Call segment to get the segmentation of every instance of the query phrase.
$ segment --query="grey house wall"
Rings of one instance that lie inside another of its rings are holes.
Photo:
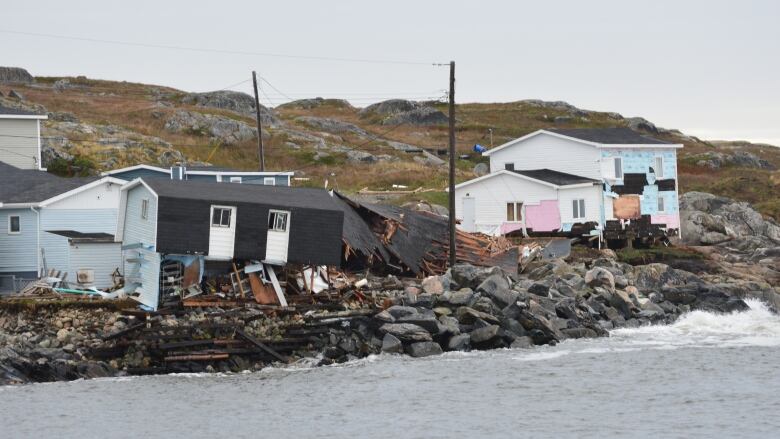
[[[0,209],[0,273],[7,274],[14,274],[20,277],[29,278],[36,278],[38,270],[38,213],[28,209]],[[11,214],[20,216],[21,233],[17,234],[8,234],[8,218]]]
[[[0,161],[11,165],[21,169],[39,169],[40,165],[38,119],[6,119],[0,118],[0,157]]]

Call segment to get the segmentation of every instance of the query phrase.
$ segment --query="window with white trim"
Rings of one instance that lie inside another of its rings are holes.
[[[233,176],[235,177],[230,177],[230,183],[242,183],[242,177],[238,176]]]
[[[142,199],[141,202],[141,218],[145,220],[149,219],[148,218],[148,212],[149,200],[147,199]]]
[[[276,180],[275,177],[264,177],[263,182],[264,185],[274,185],[276,184]]]
[[[268,229],[271,230],[281,232],[285,232],[288,230],[289,222],[289,212],[272,210],[269,212],[268,225]]]
[[[657,201],[657,210],[660,214],[661,213],[665,212],[665,201],[663,196],[658,196]]]
[[[506,222],[522,222],[522,210],[523,202],[508,202],[506,205]]]
[[[572,201],[572,218],[576,220],[577,219],[585,219],[585,199],[576,199]]]
[[[21,234],[21,217],[18,215],[8,215],[8,234]]]
[[[513,171],[515,170],[515,166],[514,163],[505,163],[505,170]]]
[[[664,164],[664,161],[662,156],[656,156],[654,161],[654,165],[653,169],[656,177],[656,179],[660,179],[664,178],[664,172],[663,168]]]
[[[217,227],[228,228],[231,226],[231,222],[232,208],[226,207],[212,207],[212,214],[211,227]]]
[[[624,176],[623,171],[622,158],[620,157],[616,157],[613,159],[614,163],[614,174],[616,179],[623,179]]]

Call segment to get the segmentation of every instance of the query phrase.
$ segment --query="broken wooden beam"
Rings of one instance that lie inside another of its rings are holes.
[[[288,359],[258,340],[246,333],[240,329],[236,329],[236,335],[237,335],[280,361],[286,363],[289,361]]]

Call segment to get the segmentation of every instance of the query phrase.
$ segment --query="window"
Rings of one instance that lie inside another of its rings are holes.
[[[281,232],[286,232],[288,227],[288,220],[289,212],[277,211],[273,210],[269,212],[268,229],[271,230]]]
[[[141,218],[145,220],[148,219],[148,210],[149,200],[147,199],[142,199],[141,204]]]
[[[20,216],[16,215],[8,215],[8,234],[17,234],[21,233],[21,223]]]
[[[663,158],[662,156],[658,156],[656,157],[655,158],[654,165],[653,169],[656,177],[656,179],[660,179],[664,178],[664,174],[663,167],[664,163]]]
[[[614,170],[615,174],[614,174],[616,179],[623,179],[624,176],[623,173],[622,158],[618,157],[614,157]]]
[[[657,198],[657,211],[661,213],[665,212],[665,201],[662,195]]]
[[[506,206],[507,212],[506,210],[507,215],[506,217],[508,222],[522,222],[522,210],[523,202],[509,202]]]
[[[514,163],[505,163],[505,170],[514,171],[515,167],[514,168]]]
[[[264,177],[263,182],[264,185],[275,185],[276,180],[275,179],[274,177]]]
[[[212,216],[211,227],[222,227],[227,228],[231,227],[231,222],[232,208],[226,207],[212,207]]]
[[[230,183],[242,183],[242,177],[238,176],[240,177],[230,177]]]
[[[572,201],[572,205],[573,209],[572,218],[575,219],[585,219],[585,199],[577,199]]]

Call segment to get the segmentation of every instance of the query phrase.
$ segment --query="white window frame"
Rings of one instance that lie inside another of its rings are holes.
[[[242,183],[242,177],[240,176],[231,176],[229,181],[231,182],[229,183]]]
[[[275,177],[264,177],[263,180],[263,185],[276,185],[276,181]]]
[[[226,206],[212,205],[210,212],[210,227],[215,228],[231,228],[233,220],[232,218],[235,208],[231,206]],[[219,225],[214,223],[214,215],[216,210],[221,210]],[[228,211],[228,225],[223,224],[224,222],[224,211]]]
[[[664,177],[664,157],[662,156],[656,156],[654,159],[653,167],[655,172],[655,175],[656,179],[663,179]],[[659,160],[660,162],[660,167],[659,164]]]
[[[141,213],[141,219],[146,220],[148,220],[148,213],[149,199],[145,198],[141,200],[141,210],[140,215]]]
[[[585,203],[585,199],[572,199],[572,219],[577,220],[586,219],[585,210],[586,208]]]
[[[505,207],[509,208],[509,205],[512,205],[512,211],[514,218],[513,220],[509,220],[508,209],[507,209],[505,217],[506,217],[506,222],[511,223],[523,223],[523,202],[519,201],[508,201],[505,203]],[[520,214],[518,219],[518,209]]]
[[[8,218],[7,231],[9,235],[16,235],[21,234],[22,230],[21,224],[21,216],[19,215],[8,215]],[[12,218],[17,218],[18,220],[18,226],[19,226],[17,231],[12,231],[12,227],[11,226],[12,222]]]
[[[505,170],[514,171],[515,169],[515,163],[513,162],[505,162],[504,164],[504,168]]]
[[[268,225],[268,230],[272,231],[285,233],[289,231],[290,225],[290,211],[274,210],[269,210]],[[280,225],[280,220],[281,221],[281,228]],[[273,219],[273,225],[272,222],[272,217]]]
[[[624,173],[622,157],[614,157],[613,160],[613,166],[615,174],[615,179],[623,179],[624,177]]]
[[[665,204],[665,200],[663,196],[658,194],[657,199],[657,212],[660,213],[666,213]]]

